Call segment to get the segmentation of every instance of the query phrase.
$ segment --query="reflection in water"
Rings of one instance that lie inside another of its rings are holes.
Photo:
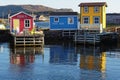
[[[120,52],[119,48],[114,48],[116,47],[111,48],[111,46],[109,46],[103,49],[99,46],[81,46],[81,45],[77,47],[61,44],[63,45],[50,45],[44,46],[44,54],[41,53],[43,53],[43,49],[41,48],[15,48],[9,49],[9,47],[4,44],[3,43],[4,50],[2,54],[0,54],[1,60],[0,75],[0,79],[3,80],[119,80],[120,78],[119,74],[120,70],[120,58],[118,58],[118,56]],[[11,64],[9,64],[8,60],[10,60]],[[116,59],[116,55],[113,54],[117,54],[117,58]],[[44,58],[44,62],[40,62],[43,61],[43,57]],[[36,54],[40,54],[41,55],[36,55]],[[117,49],[117,53],[116,51]]]
[[[0,53],[3,53],[4,49],[3,45],[0,45]]]
[[[77,61],[77,54],[75,54],[75,48],[70,46],[69,47],[67,46],[68,47],[63,46],[65,47],[58,45],[54,45],[56,46],[51,46],[50,49],[50,63],[55,63],[62,64],[66,64],[75,65]]]
[[[77,53],[80,53],[80,67],[82,70],[81,71],[81,75],[82,79],[87,80],[89,80],[89,77],[91,80],[98,79],[102,78],[102,80],[105,79],[106,64],[106,53],[105,52],[101,52],[100,49],[100,47],[90,46],[83,46],[81,47],[77,47]]]
[[[100,47],[90,46],[89,47],[85,47],[81,49],[82,53],[81,51],[80,60],[80,67],[85,69],[94,70],[105,71],[106,57],[106,55],[103,51],[101,54],[100,49]]]
[[[80,68],[84,69],[95,70],[101,71],[104,72],[106,67],[105,64],[106,66],[106,58],[105,53],[103,53],[99,56],[91,55],[81,55],[80,58]]]
[[[42,54],[43,56],[42,52],[43,54],[43,48],[39,47],[17,47],[13,49],[11,49],[10,56],[10,63],[15,64],[19,64],[23,65],[29,63],[33,63],[35,59],[35,54]]]

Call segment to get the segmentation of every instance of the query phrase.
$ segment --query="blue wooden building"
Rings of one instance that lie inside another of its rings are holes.
[[[50,15],[50,30],[77,30],[78,28],[78,17],[77,12],[52,12]]]

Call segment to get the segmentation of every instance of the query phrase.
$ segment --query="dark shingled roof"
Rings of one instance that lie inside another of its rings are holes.
[[[105,15],[120,15],[120,13],[108,13]]]
[[[105,2],[92,2],[88,3],[81,3],[80,2],[79,7],[88,6],[104,6],[104,4],[107,8],[107,3]]]
[[[53,12],[51,13],[49,14],[51,15],[78,15],[77,12]]]

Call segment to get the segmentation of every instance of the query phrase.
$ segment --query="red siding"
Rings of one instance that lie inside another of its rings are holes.
[[[20,24],[19,22],[20,25],[19,26],[19,30],[20,32],[24,30],[22,29],[25,29],[24,25],[24,21],[25,19],[29,19],[30,21],[30,27],[26,29],[29,29],[30,32],[33,28],[33,17],[30,16],[24,13],[19,13],[21,14],[18,14],[14,16],[15,15],[12,16],[10,21],[11,29],[12,31],[13,27],[13,19],[19,19]]]

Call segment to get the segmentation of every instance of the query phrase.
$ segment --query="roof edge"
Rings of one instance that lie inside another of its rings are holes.
[[[76,12],[54,12],[50,13],[50,15],[78,15],[78,13]]]
[[[31,17],[33,17],[33,16],[29,14],[24,12],[25,11],[21,11],[9,17],[10,18],[11,18],[19,14],[23,13]]]
[[[104,4],[107,8],[107,3],[105,2],[87,2],[85,3],[81,3],[78,5],[79,7],[88,6],[96,6],[94,5],[98,6],[96,5],[100,6],[103,6]]]

